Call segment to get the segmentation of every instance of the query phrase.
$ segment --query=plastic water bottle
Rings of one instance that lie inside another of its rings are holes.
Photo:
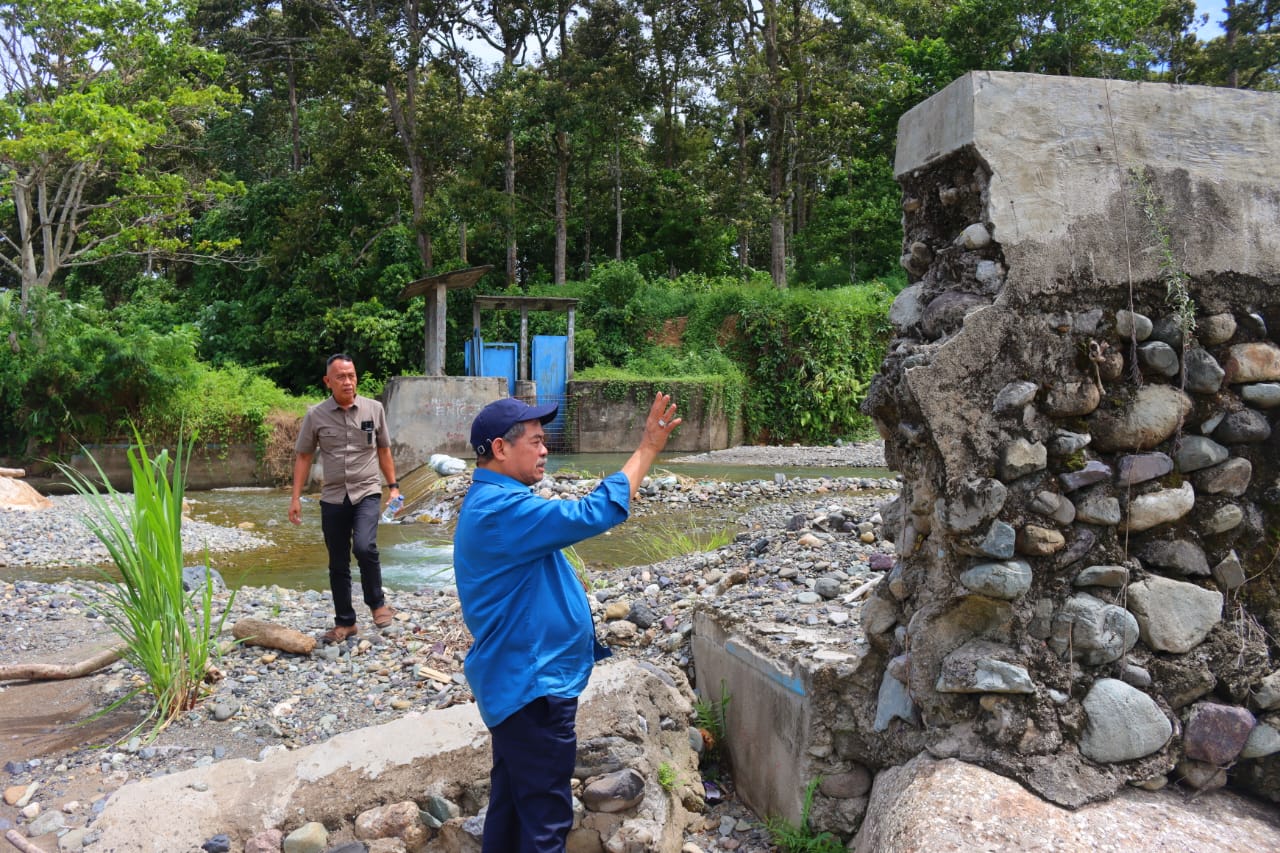
[[[394,521],[396,513],[400,510],[404,503],[404,499],[403,495],[398,495],[391,499],[388,504],[382,515],[382,521],[388,523]]]

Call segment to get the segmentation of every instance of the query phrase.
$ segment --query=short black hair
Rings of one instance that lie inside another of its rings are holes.
[[[526,429],[526,422],[521,421],[514,424],[501,438],[507,443],[511,443],[522,437]],[[492,442],[486,442],[482,449],[477,447],[477,461],[487,461],[493,458],[492,446]]]
[[[333,354],[328,357],[325,364],[326,370],[336,361],[355,362],[348,354],[339,352]]]

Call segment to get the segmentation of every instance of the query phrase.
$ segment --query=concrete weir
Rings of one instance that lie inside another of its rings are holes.
[[[902,768],[929,775],[949,761],[1014,780],[1049,804],[1071,810],[1116,799],[1130,786],[1153,790],[1170,784],[1204,793],[1228,785],[1265,801],[1280,802],[1280,609],[1275,605],[1280,573],[1280,189],[1280,94],[990,72],[969,73],[901,118],[895,172],[903,190],[903,264],[911,280],[890,311],[895,336],[864,406],[885,438],[887,462],[904,478],[900,497],[881,511],[898,556],[861,606],[865,644],[801,652],[773,627],[707,611],[698,618],[694,647],[699,693],[713,701],[723,685],[732,698],[727,738],[740,794],[757,812],[798,820],[806,784],[821,775],[810,825],[850,837],[883,783],[907,791]]]

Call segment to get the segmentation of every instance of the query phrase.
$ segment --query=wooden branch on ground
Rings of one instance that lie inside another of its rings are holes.
[[[25,478],[26,474],[25,469],[19,468],[12,468],[0,467],[0,477],[19,478],[17,479]]]
[[[19,680],[64,680],[82,677],[105,667],[118,660],[126,649],[123,644],[102,651],[87,659],[75,664],[51,664],[27,663],[0,665],[0,681]]]
[[[46,853],[43,849],[30,842],[25,838],[15,829],[10,829],[5,834],[5,839],[14,847],[22,853]]]
[[[311,654],[317,643],[316,638],[293,629],[259,619],[245,618],[236,622],[232,628],[232,635],[245,644],[277,649],[290,653],[306,655]]]

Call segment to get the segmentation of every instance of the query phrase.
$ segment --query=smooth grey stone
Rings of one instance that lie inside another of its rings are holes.
[[[1191,511],[1195,501],[1195,493],[1193,485],[1185,481],[1181,486],[1175,489],[1163,489],[1137,496],[1130,501],[1127,508],[1128,516],[1121,529],[1133,532],[1147,530],[1158,525],[1178,520]]]
[[[1184,335],[1180,322],[1176,316],[1169,315],[1153,320],[1151,338],[1157,341],[1165,343],[1175,350],[1181,350],[1184,342]]]
[[[952,499],[946,502],[941,513],[944,523],[948,529],[959,532],[967,532],[975,529],[998,514],[1003,507],[1007,498],[1007,487],[997,479],[985,478],[978,480],[969,480],[960,485]]]
[[[1066,547],[1057,554],[1054,560],[1054,566],[1058,569],[1063,569],[1085,558],[1095,545],[1097,538],[1093,531],[1086,527],[1076,527],[1070,530]]]
[[[1201,493],[1231,497],[1240,497],[1246,492],[1252,477],[1252,465],[1249,460],[1241,457],[1234,457],[1214,466],[1196,472],[1192,479],[1197,490]]]
[[[1173,435],[1193,408],[1190,398],[1175,387],[1162,384],[1147,384],[1140,387],[1118,408],[1100,409],[1090,416],[1093,446],[1101,451],[1131,452],[1153,448]]]
[[[1071,319],[1071,330],[1077,334],[1094,336],[1098,334],[1102,323],[1103,315],[1103,309],[1096,308],[1084,311],[1074,312]]]
[[[1005,522],[997,520],[992,523],[984,536],[978,543],[961,543],[961,550],[997,559],[1006,559],[1013,556],[1016,539],[1016,531],[1012,526]]]
[[[1214,357],[1203,349],[1193,348],[1187,352],[1185,357],[1186,377],[1186,388],[1190,391],[1197,393],[1215,394],[1220,390],[1226,373]]]
[[[1010,561],[982,563],[974,566],[962,573],[959,578],[960,583],[968,590],[977,594],[1004,600],[1013,600],[1022,596],[1030,589],[1032,581],[1032,571],[1028,562],[1021,560],[1008,560]]]
[[[1209,438],[1201,436],[1184,436],[1178,443],[1173,455],[1178,470],[1183,473],[1188,473],[1215,465],[1227,459],[1230,454],[1227,448]]]
[[[1203,550],[1195,543],[1189,540],[1167,540],[1161,539],[1149,543],[1140,550],[1137,556],[1148,566],[1153,566],[1173,572],[1179,575],[1193,577],[1209,576],[1210,568]]]
[[[1247,579],[1243,567],[1235,550],[1231,550],[1225,558],[1212,568],[1212,576],[1221,588],[1228,592],[1235,590],[1244,585]]]
[[[993,404],[993,412],[998,413],[1019,410],[1033,401],[1039,387],[1036,383],[1027,381],[1016,381],[1008,384],[998,393]]]
[[[1280,384],[1274,383],[1256,383],[1240,387],[1240,395],[1243,400],[1253,406],[1264,409],[1269,409],[1280,405]]]
[[[1139,638],[1139,624],[1133,615],[1122,607],[1110,604],[1094,596],[1081,592],[1067,599],[1053,615],[1048,642],[1051,649],[1061,658],[1070,657],[1092,667],[1119,660],[1135,646]]]
[[[1126,683],[1140,689],[1150,687],[1153,682],[1150,672],[1146,669],[1128,661],[1123,661],[1119,666],[1119,677]]]
[[[979,295],[953,291],[947,291],[934,298],[926,307],[923,313],[920,325],[922,331],[928,339],[933,340],[960,328],[966,315],[991,304],[991,299]]]
[[[1201,528],[1204,535],[1212,535],[1228,531],[1238,526],[1244,519],[1244,510],[1236,504],[1224,504],[1213,511],[1203,522]]]
[[[966,249],[971,250],[981,249],[990,245],[992,241],[991,234],[983,223],[974,223],[964,228],[958,238],[956,243]]]
[[[1047,463],[1047,450],[1041,442],[1031,442],[1024,438],[1018,438],[1003,448],[998,472],[1000,479],[1007,483],[1044,469]]]
[[[1008,655],[1014,654],[1013,649],[1002,649],[992,643],[978,641],[967,644],[952,652],[944,660],[935,688],[940,693],[976,693],[1035,694],[1035,685],[1025,667],[991,656],[990,651],[1003,652]]]
[[[1129,569],[1125,566],[1119,565],[1095,565],[1087,568],[1080,572],[1073,580],[1073,585],[1077,587],[1100,586],[1111,588],[1120,588],[1128,583],[1130,575]]]
[[[1059,475],[1059,480],[1065,491],[1072,492],[1093,484],[1110,480],[1112,476],[1112,469],[1103,462],[1096,460],[1089,460],[1082,468],[1076,471],[1067,472]]]
[[[918,710],[905,685],[886,671],[883,676],[877,698],[876,713],[872,731],[880,732],[885,731],[894,718],[900,719],[912,726],[918,726],[920,722]]]
[[[1245,745],[1240,754],[1240,759],[1255,759],[1273,755],[1280,751],[1280,730],[1267,723],[1258,723],[1250,733]]]
[[[1152,698],[1145,693],[1117,679],[1104,678],[1096,681],[1083,701],[1087,722],[1079,743],[1081,751],[1090,760],[1100,763],[1124,762],[1147,756],[1160,750],[1168,741],[1173,731],[1172,724]]]
[[[1116,331],[1118,336],[1125,339],[1134,338],[1140,342],[1145,341],[1151,334],[1153,327],[1152,321],[1144,315],[1126,310],[1121,310],[1116,312]]]
[[[1124,486],[1132,485],[1155,479],[1170,473],[1173,469],[1173,461],[1167,454],[1159,452],[1152,452],[1143,454],[1130,454],[1121,457],[1117,464],[1117,482]]]
[[[899,331],[905,331],[917,325],[923,316],[924,306],[922,300],[923,284],[917,283],[906,288],[895,297],[889,312],[889,320]]]
[[[1075,502],[1076,510],[1076,520],[1083,523],[1105,526],[1111,526],[1119,524],[1122,518],[1121,508],[1118,499],[1109,495],[1096,493],[1092,493],[1083,499]]]
[[[1153,373],[1167,377],[1177,376],[1181,368],[1177,352],[1168,344],[1158,341],[1150,341],[1138,346],[1138,358],[1143,367]]]
[[[1253,689],[1253,700],[1258,708],[1265,711],[1280,708],[1280,670],[1276,670],[1261,679]]]
[[[1216,590],[1205,589],[1197,584],[1151,575],[1130,585],[1126,600],[1127,607],[1137,619],[1142,641],[1153,650],[1184,654],[1199,645],[1213,628],[1222,621],[1223,595]]]
[[[595,812],[614,813],[626,810],[640,803],[644,797],[645,781],[643,775],[634,768],[628,767],[594,780],[583,789],[581,798],[584,805],[590,810]]]
[[[979,283],[992,292],[998,290],[1003,283],[1004,271],[999,263],[991,260],[980,260],[976,266],[975,277]]]
[[[831,600],[840,594],[841,585],[839,581],[834,578],[822,577],[815,582],[814,591],[824,599]]]
[[[1221,313],[1201,318],[1197,320],[1196,334],[1201,343],[1207,346],[1212,346],[1226,343],[1236,332],[1236,322],[1234,316],[1229,313]]]
[[[1088,446],[1092,437],[1086,433],[1079,433],[1058,429],[1054,433],[1048,444],[1048,451],[1055,456],[1068,456]]]
[[[1261,443],[1271,436],[1271,426],[1265,415],[1253,409],[1244,409],[1239,411],[1228,413],[1213,432],[1214,439],[1227,444],[1240,443]]]
[[[1217,427],[1225,416],[1225,412],[1219,411],[1204,421],[1200,426],[1200,430],[1202,434],[1207,435],[1211,434]]]

